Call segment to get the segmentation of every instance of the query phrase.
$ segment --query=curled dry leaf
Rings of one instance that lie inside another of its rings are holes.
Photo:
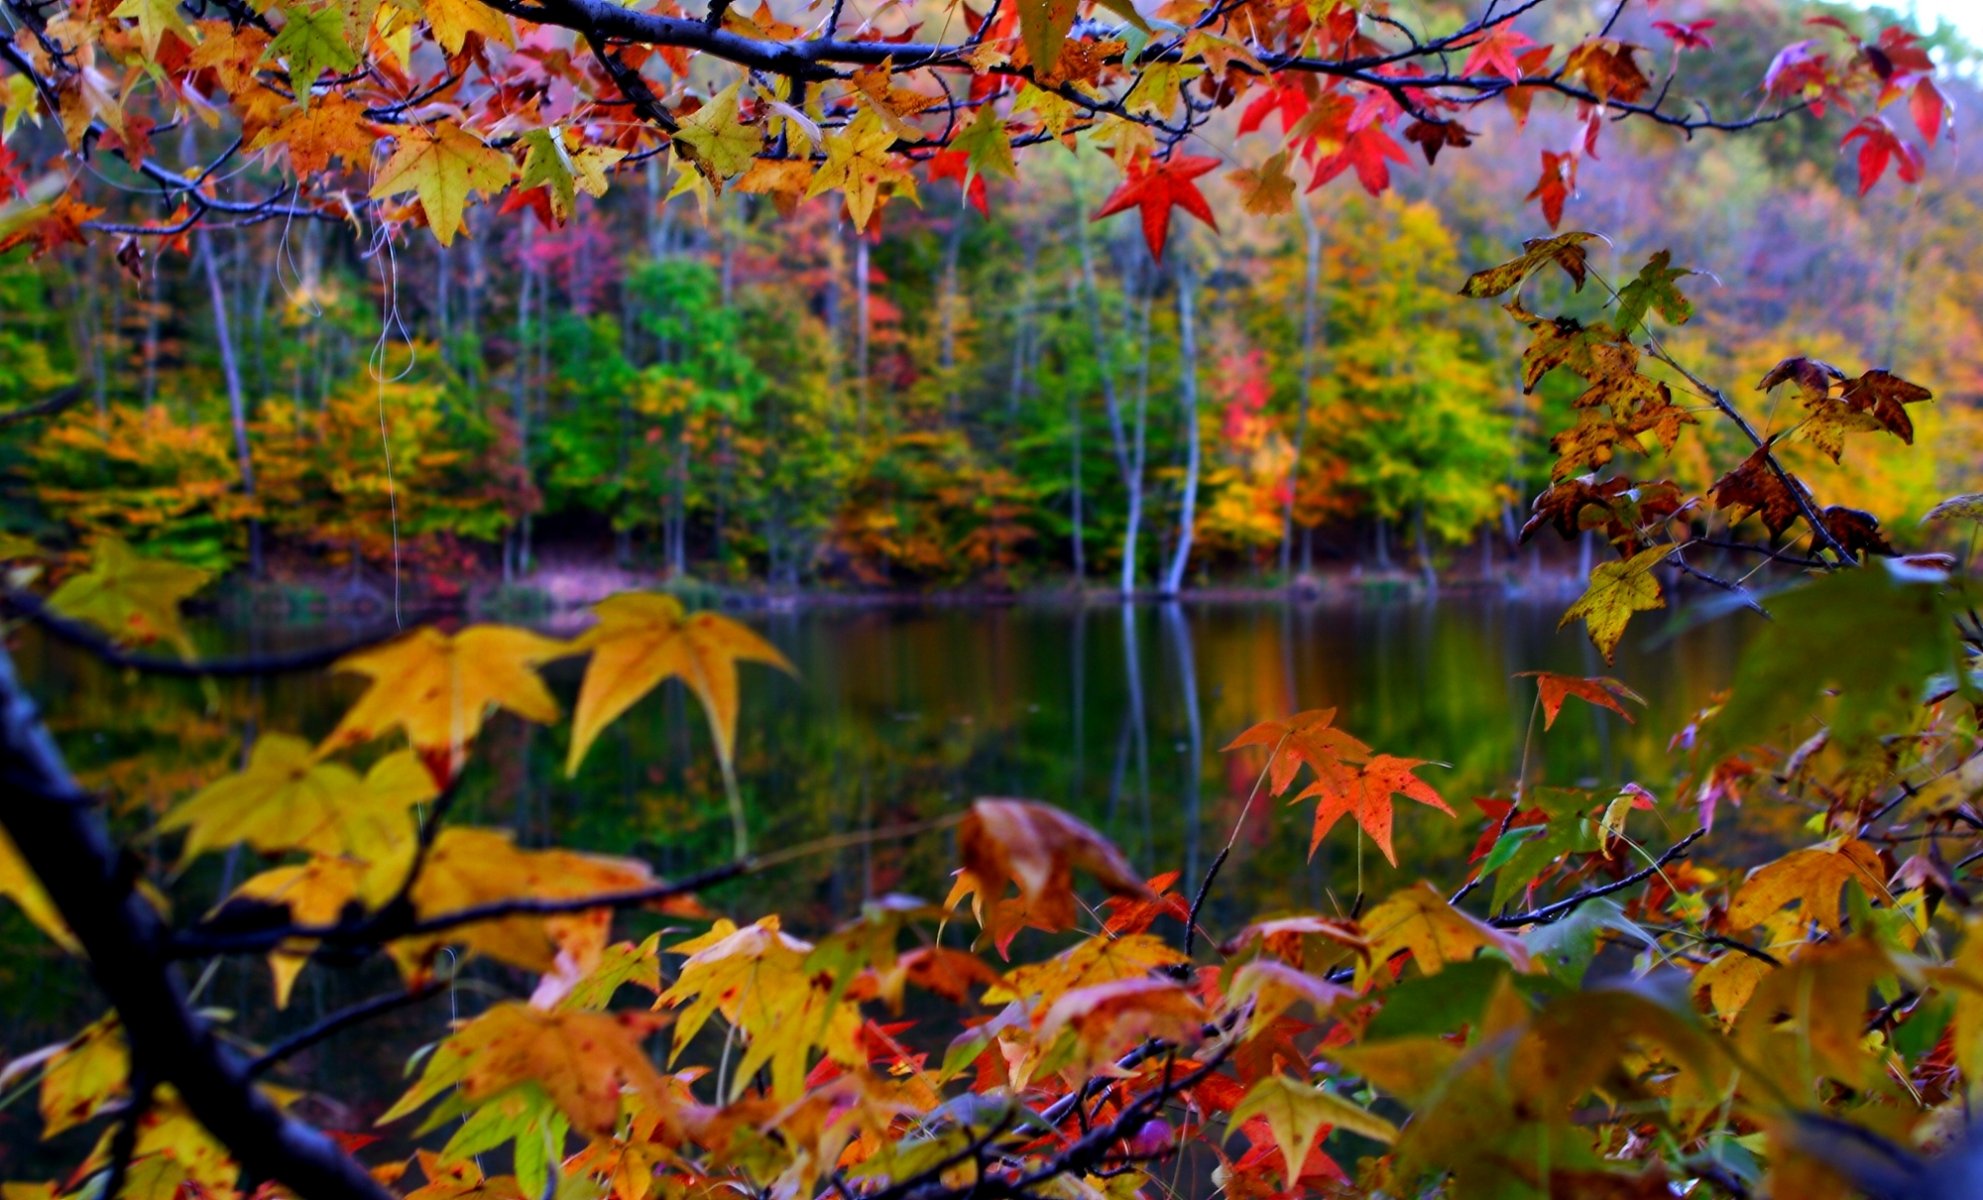
[[[1077,908],[1071,880],[1075,867],[1090,873],[1113,894],[1148,899],[1155,897],[1119,851],[1092,827],[1056,808],[1036,802],[1013,799],[982,798],[974,802],[959,830],[959,850],[966,879],[959,886],[974,892],[973,907],[983,922],[986,904],[1001,900],[1009,884],[1017,887],[1027,922],[1064,929],[1074,924]]]

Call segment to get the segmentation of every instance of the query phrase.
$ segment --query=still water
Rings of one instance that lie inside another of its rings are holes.
[[[1343,821],[1310,861],[1311,807],[1256,806],[1205,912],[1208,930],[1221,937],[1247,917],[1298,909],[1335,912],[1361,890],[1379,894],[1423,876],[1451,883],[1484,822],[1473,799],[1505,792],[1525,757],[1530,782],[1612,788],[1636,780],[1661,798],[1662,817],[1684,829],[1667,739],[1727,680],[1749,625],[1742,619],[1641,621],[1608,670],[1577,629],[1556,630],[1561,602],[1461,600],[1375,606],[1244,604],[1163,606],[829,609],[747,615],[797,666],[798,678],[745,664],[737,761],[755,845],[774,849],[837,833],[938,817],[984,794],[1036,798],[1064,806],[1099,827],[1148,875],[1175,869],[1195,880],[1230,835],[1260,769],[1259,751],[1228,755],[1219,749],[1256,720],[1335,706],[1338,724],[1381,751],[1450,765],[1421,770],[1459,814],[1457,820],[1400,799],[1395,871]],[[705,722],[680,687],[671,683],[606,731],[575,778],[564,777],[565,734],[499,718],[485,733],[458,817],[515,828],[524,842],[645,856],[666,874],[684,874],[728,857],[731,833]],[[256,733],[277,728],[320,738],[360,689],[356,678],[317,676],[220,687],[134,680],[28,638],[18,655],[67,752],[91,782],[117,797],[133,827],[237,762]],[[815,932],[889,891],[941,898],[955,857],[947,835],[836,852],[709,894],[710,908],[745,920],[776,910],[795,933]],[[95,1014],[87,981],[37,949],[14,922],[0,969],[0,994],[16,1017],[4,1047],[15,1055]],[[362,1107],[394,1091],[407,1040],[377,1037],[308,1058],[290,1082],[352,1095]],[[1635,724],[1572,702],[1549,733],[1533,721],[1534,682],[1511,677],[1525,670],[1614,675],[1650,701]],[[392,984],[382,968],[306,970],[289,1014],[242,1027],[244,1037],[265,1038]],[[262,864],[215,856],[190,866],[179,890],[189,911]],[[246,968],[217,975],[203,998],[243,1014],[266,1013],[266,977]],[[202,631],[215,651],[337,640],[338,629]],[[548,670],[565,704],[576,694],[577,662]],[[406,1018],[438,1033],[442,1011]]]

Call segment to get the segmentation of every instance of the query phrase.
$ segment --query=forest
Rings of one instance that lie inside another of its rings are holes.
[[[1298,1197],[1954,1200],[1983,1191],[1983,597],[1983,294],[1972,114],[1983,97],[1983,26],[1964,10],[1784,0],[0,0],[0,1003],[0,1200],[1294,1200]]]
[[[366,240],[318,221],[264,220],[230,235],[142,238],[82,263],[13,253],[0,266],[0,403],[28,404],[73,387],[80,402],[32,443],[7,446],[5,532],[71,546],[108,536],[200,568],[296,584],[307,595],[380,594],[389,576],[446,598],[468,580],[596,587],[589,570],[773,591],[1104,588],[1174,594],[1191,585],[1287,583],[1353,567],[1501,581],[1538,569],[1516,555],[1529,500],[1552,479],[1536,443],[1568,415],[1577,393],[1554,378],[1530,393],[1510,384],[1517,329],[1454,293],[1456,273],[1539,228],[1532,153],[1421,149],[1274,205],[1247,191],[1246,169],[1302,110],[1266,93],[1219,116],[1224,162],[1201,180],[1218,209],[1218,231],[1184,218],[1161,264],[1130,217],[1090,222],[1117,174],[1103,147],[1070,138],[1070,153],[1032,154],[1023,182],[945,151],[916,204],[890,204],[859,230],[829,208],[743,185],[666,202],[692,184],[654,157],[598,197],[532,190],[461,213],[460,242]],[[1842,502],[1917,520],[1977,458],[1976,285],[1966,269],[1979,166],[1955,144],[1917,186],[1861,195],[1858,161],[1803,124],[1688,144],[1625,124],[1555,217],[1603,232],[1622,262],[1660,247],[1717,281],[1675,346],[1712,378],[1759,379],[1790,340],[1822,359],[1904,362],[1940,386],[1918,447],[1868,446],[1839,468],[1796,446],[1787,452]],[[1822,5],[1715,8],[1712,56],[1627,18],[1708,99],[1733,112]],[[1669,468],[1682,486],[1705,486],[1721,432]],[[1540,13],[1534,41],[1569,43],[1581,11]],[[1537,111],[1538,143],[1573,140],[1573,114]],[[1483,146],[1514,139],[1510,114],[1480,113]],[[1974,52],[1947,29],[1929,44],[1959,69]],[[1940,85],[1953,112],[1976,97],[1966,69]]]

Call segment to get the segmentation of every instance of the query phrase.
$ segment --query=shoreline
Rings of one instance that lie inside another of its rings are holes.
[[[391,582],[338,574],[258,581],[238,577],[230,581],[227,598],[212,607],[235,617],[305,621],[377,618],[398,611],[404,618],[467,617],[506,620],[558,618],[579,613],[606,596],[625,590],[657,590],[679,596],[687,607],[749,612],[847,611],[948,608],[1064,609],[1166,604],[1223,605],[1290,604],[1301,608],[1407,604],[1439,600],[1568,601],[1581,592],[1584,581],[1568,570],[1513,571],[1500,576],[1458,575],[1429,582],[1419,572],[1344,570],[1304,577],[1291,583],[1216,583],[1187,587],[1172,596],[1150,587],[1125,597],[1117,588],[1091,584],[1077,588],[1069,580],[1043,581],[1016,590],[981,587],[845,589],[810,587],[775,590],[765,585],[728,585],[694,580],[670,581],[658,574],[592,567],[575,569],[552,566],[517,580],[484,579],[450,591],[403,585],[396,600]]]

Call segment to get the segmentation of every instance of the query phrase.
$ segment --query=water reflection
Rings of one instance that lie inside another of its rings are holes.
[[[1311,861],[1307,855],[1310,806],[1256,805],[1204,915],[1215,937],[1246,916],[1297,908],[1328,910],[1421,876],[1451,880],[1482,823],[1471,800],[1505,787],[1519,765],[1535,693],[1516,671],[1604,672],[1579,632],[1555,630],[1560,604],[1446,600],[1436,604],[1347,607],[1246,604],[1041,608],[830,609],[750,616],[798,665],[798,680],[747,666],[737,755],[756,845],[779,848],[822,835],[932,817],[987,794],[1048,799],[1093,821],[1147,873],[1182,869],[1189,885],[1231,834],[1260,770],[1258,754],[1224,755],[1218,749],[1254,721],[1307,708],[1338,707],[1340,724],[1382,751],[1451,764],[1423,771],[1460,814],[1458,821],[1407,803],[1396,819],[1397,871],[1342,822]],[[565,734],[500,717],[488,727],[460,810],[462,819],[515,826],[524,841],[641,855],[676,875],[727,857],[731,838],[705,724],[677,686],[638,705],[602,738],[575,780],[564,777]],[[278,728],[321,737],[358,692],[358,680],[314,677],[215,687],[133,680],[27,636],[18,656],[71,757],[139,829],[165,805],[239,762],[255,732]],[[1656,649],[1632,638],[1610,671],[1652,701],[1637,724],[1573,705],[1529,754],[1533,782],[1610,786],[1635,779],[1671,803],[1667,737],[1725,681],[1747,625],[1727,618],[1683,632]],[[944,838],[854,850],[710,895],[710,907],[747,919],[776,909],[795,930],[817,929],[855,911],[863,898],[897,890],[940,898],[955,856]],[[6,1047],[16,1054],[89,1012],[89,989],[9,924],[0,990],[20,1017]],[[306,971],[288,1026],[389,983],[381,967],[350,976],[327,970]],[[390,1093],[406,1043],[381,1042],[305,1065],[324,1083],[348,1084],[355,1069]],[[187,912],[261,865],[250,854],[196,862],[182,883]],[[203,630],[211,649],[273,649],[337,637],[333,629]],[[266,1011],[266,978],[245,969],[215,979],[208,998],[244,1014]],[[561,696],[574,695],[578,663],[549,671]],[[407,1018],[431,1033],[440,1018],[431,1012]]]

